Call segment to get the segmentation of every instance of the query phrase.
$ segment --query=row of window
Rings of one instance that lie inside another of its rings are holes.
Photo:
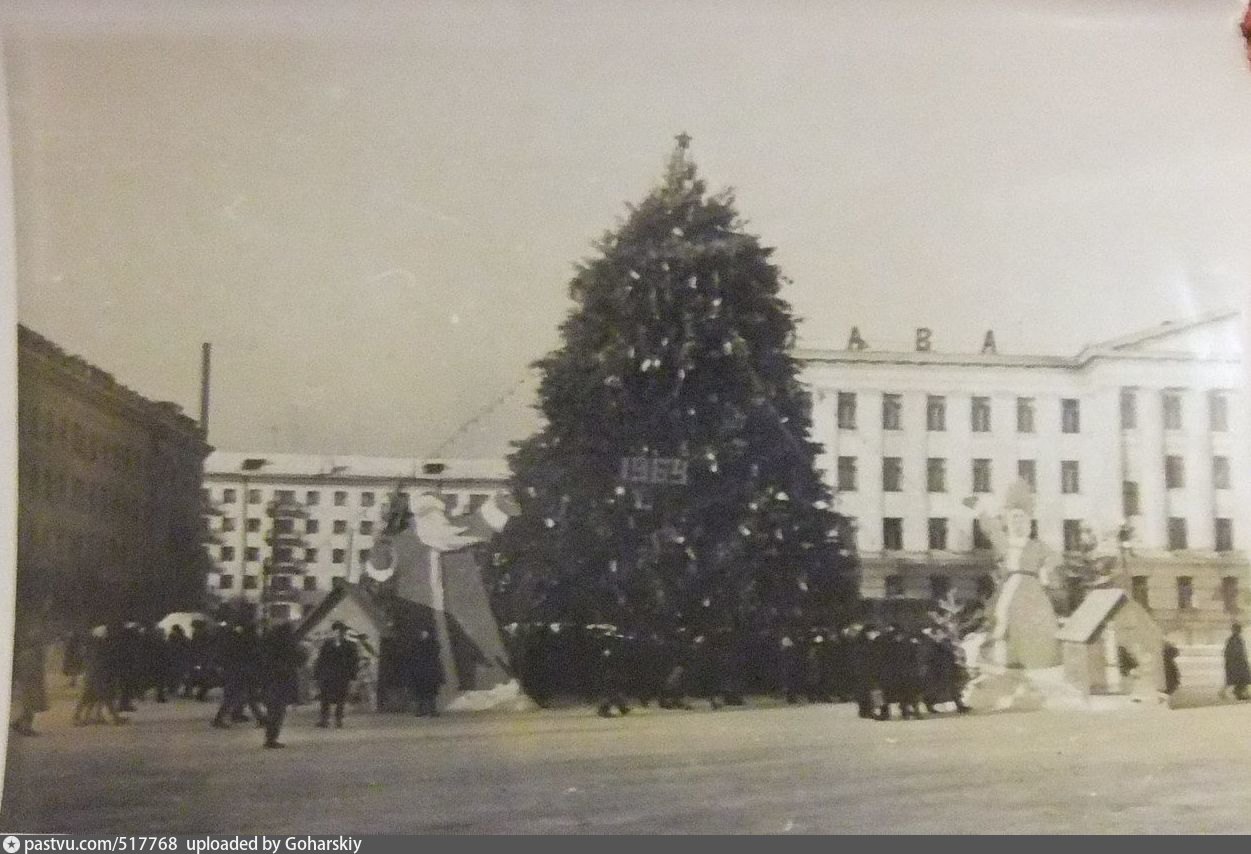
[[[903,395],[895,393],[882,394],[881,422],[883,430],[903,430]],[[973,396],[970,405],[970,426],[972,433],[992,432],[992,402],[989,396]],[[1182,430],[1183,426],[1181,391],[1165,391],[1160,394],[1165,430]],[[1214,432],[1228,431],[1228,402],[1225,393],[1211,391],[1208,396],[1209,429]],[[945,396],[927,394],[926,407],[927,431],[940,432],[947,430],[947,400]],[[839,392],[837,396],[837,422],[840,430],[857,430],[857,395],[853,392]],[[1036,399],[1031,397],[1016,397],[1016,429],[1018,433],[1036,433]],[[1080,403],[1079,399],[1065,398],[1060,400],[1060,426],[1063,433],[1078,434],[1081,428]],[[1139,392],[1133,389],[1123,389],[1121,393],[1121,429],[1135,429],[1137,425],[1137,400]]]
[[[19,436],[53,446],[68,448],[75,456],[90,463],[101,463],[114,470],[128,472],[135,471],[142,465],[143,456],[140,451],[124,444],[109,440],[74,421],[65,417],[57,417],[47,411],[37,410],[19,415]]]
[[[272,590],[291,590],[296,589],[291,576],[287,575],[272,575],[270,581]],[[255,590],[260,588],[260,576],[254,575],[242,575],[242,590]],[[232,574],[224,573],[219,576],[219,589],[228,590],[234,588],[235,576]],[[301,589],[305,591],[314,591],[318,590],[317,578],[313,576],[304,576],[301,580]]]
[[[1083,549],[1089,537],[1088,529],[1080,519],[1065,519],[1062,524],[1063,536],[1063,547],[1065,551],[1078,551]],[[902,551],[904,547],[904,519],[899,517],[887,517],[882,519],[882,541],[884,551]],[[928,549],[932,551],[949,551],[949,520],[945,517],[931,517],[927,520],[928,532]],[[1173,516],[1168,521],[1168,550],[1181,551],[1189,548],[1187,526],[1187,519]],[[1234,549],[1232,520],[1228,518],[1215,518],[1214,523],[1215,552],[1230,552]],[[993,546],[981,529],[980,524],[974,519],[973,528],[973,548],[977,550],[989,549]],[[1031,525],[1031,537],[1037,538],[1037,520],[1032,520]]]
[[[1240,590],[1239,579],[1235,576],[1226,576],[1221,579],[1219,594],[1225,613],[1235,614],[1240,612]],[[1194,581],[1192,576],[1181,576],[1176,578],[1177,609],[1185,611],[1194,609]],[[1131,585],[1131,596],[1145,608],[1151,608],[1148,576],[1132,576]],[[946,598],[951,589],[951,578],[944,574],[931,574],[929,578],[930,595],[935,601]],[[893,574],[883,578],[886,598],[902,598],[905,594],[905,579],[903,575]],[[983,598],[989,597],[994,591],[994,583],[989,575],[982,575],[977,580],[978,595]]]
[[[882,488],[884,492],[904,492],[903,457],[882,457]],[[858,457],[841,455],[837,460],[837,491],[842,492],[854,492],[858,490]],[[926,464],[926,490],[932,493],[947,492],[947,458],[928,458]],[[977,493],[989,493],[993,491],[992,460],[985,458],[972,459],[972,492]],[[1079,460],[1062,460],[1060,471],[1060,491],[1064,494],[1077,494],[1081,492]],[[1167,488],[1177,489],[1185,487],[1185,462],[1183,457],[1169,454],[1165,459],[1165,483]],[[1214,489],[1231,489],[1231,469],[1229,457],[1215,455],[1212,459],[1212,485]],[[1032,489],[1037,489],[1037,470],[1036,459],[1022,459],[1017,461],[1017,476],[1029,484]],[[1133,484],[1134,506],[1137,507],[1137,484]],[[1138,515],[1136,510],[1125,515]],[[1126,482],[1127,490],[1132,482]]]
[[[278,534],[298,534],[295,530],[295,520],[291,518],[277,518],[274,523],[274,532]],[[320,533],[320,520],[307,518],[304,522],[304,534],[315,534]],[[363,535],[372,536],[375,530],[375,522],[370,520],[360,520],[358,527],[358,532]],[[237,530],[238,520],[232,517],[222,517],[220,530],[224,532],[232,532]],[[246,520],[246,531],[252,533],[261,532],[262,519],[254,517]],[[334,534],[346,534],[348,526],[347,520],[334,520],[332,524],[332,530]]]
[[[279,547],[272,550],[272,554],[275,560],[282,562],[290,561],[295,559],[295,550],[287,547]],[[220,560],[225,563],[232,562],[236,559],[237,551],[234,546],[220,546]],[[259,562],[261,558],[261,551],[259,547],[248,547],[243,551],[246,562]],[[331,563],[336,564],[342,564],[346,561],[347,550],[340,548],[331,549]],[[319,560],[320,552],[318,548],[304,548],[303,553],[303,560],[308,563],[314,563]],[[368,561],[371,549],[362,549],[358,551],[359,562],[363,564]]]
[[[237,488],[224,488],[221,492],[221,500],[223,504],[232,505],[239,502],[240,492]],[[280,502],[297,502],[296,490],[276,489],[273,493],[273,500]],[[368,508],[376,505],[378,494],[372,491],[364,491],[359,494],[359,507]],[[303,501],[304,506],[320,506],[322,493],[318,490],[305,490]],[[246,492],[246,503],[253,505],[261,504],[263,500],[263,490],[259,488],[248,488]],[[336,490],[331,494],[333,506],[343,507],[349,504],[349,492],[345,490]],[[474,494],[469,497],[469,508],[471,512],[487,500],[488,496],[484,494]],[[212,503],[212,490],[206,487],[202,491],[205,502]],[[406,498],[410,497],[408,493],[404,493]]]
[[[136,492],[110,483],[98,483],[70,475],[57,467],[46,467],[24,460],[19,467],[19,490],[26,498],[55,505],[59,504],[101,515],[105,514],[138,517],[142,512],[142,502]]]

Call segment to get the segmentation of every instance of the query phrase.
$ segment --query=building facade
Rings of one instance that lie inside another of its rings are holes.
[[[201,605],[208,566],[202,544],[200,493],[203,463],[210,449],[198,424],[172,403],[151,401],[116,381],[109,373],[64,350],[26,327],[18,326],[18,557],[19,607],[50,610],[58,621],[81,625],[112,619],[154,619],[178,608]]]
[[[825,447],[821,465],[842,514],[853,518],[863,571],[862,594],[875,598],[940,598],[950,589],[963,598],[993,590],[994,560],[967,499],[1001,494],[1020,477],[1034,489],[1036,536],[1072,561],[1091,536],[1114,545],[1134,595],[1175,639],[1193,643],[1225,636],[1229,622],[1248,607],[1248,544],[1251,540],[1251,471],[1240,314],[1227,312],[1158,327],[1094,345],[1073,357],[1000,355],[989,332],[980,353],[967,355],[934,351],[929,330],[917,330],[915,350],[874,350],[854,329],[846,350],[798,350],[814,400],[814,439]]]
[[[493,493],[507,487],[509,476],[506,460],[426,460],[403,458],[246,453],[215,451],[206,462],[204,494],[207,522],[214,540],[209,549],[214,566],[208,587],[220,601],[240,603],[272,619],[299,619],[325,597],[337,577],[356,583],[363,575],[375,537],[382,532],[387,497],[398,489],[412,496],[424,492],[440,495],[452,514],[472,512]]]

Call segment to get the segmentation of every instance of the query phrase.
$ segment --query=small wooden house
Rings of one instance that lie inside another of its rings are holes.
[[[1163,661],[1164,634],[1147,611],[1119,588],[1092,590],[1058,632],[1064,669],[1067,680],[1088,695],[1105,694],[1124,694],[1154,697],[1164,686]]]

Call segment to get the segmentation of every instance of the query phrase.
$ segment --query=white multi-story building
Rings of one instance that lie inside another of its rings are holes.
[[[814,401],[813,438],[825,447],[821,464],[842,513],[854,518],[863,570],[862,593],[869,597],[931,597],[953,588],[966,595],[990,585],[993,560],[966,500],[983,493],[1001,494],[1021,476],[1035,487],[1036,536],[1057,550],[1077,551],[1085,528],[1118,544],[1122,525],[1130,537],[1121,553],[1136,595],[1173,635],[1186,642],[1219,634],[1243,605],[1249,581],[1246,548],[1251,540],[1251,468],[1240,314],[1227,312],[1161,326],[1094,345],[1071,357],[999,354],[989,333],[981,352],[969,355],[934,351],[929,330],[917,330],[915,350],[873,350],[854,329],[847,349],[798,351]]]
[[[211,514],[206,517],[215,541],[207,547],[216,566],[208,585],[221,601],[241,600],[277,619],[298,619],[330,590],[335,577],[359,580],[375,538],[383,526],[382,512],[388,496],[397,490],[413,495],[424,492],[443,496],[451,514],[471,512],[508,483],[508,467],[504,459],[452,460],[247,453],[216,451],[205,462],[204,493]]]

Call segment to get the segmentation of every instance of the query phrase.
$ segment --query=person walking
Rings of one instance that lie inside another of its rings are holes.
[[[414,640],[411,664],[411,683],[416,706],[415,715],[434,717],[438,716],[437,697],[440,688],[444,681],[444,673],[440,657],[439,643],[433,632],[428,629],[421,629]]]
[[[260,674],[265,705],[264,723],[265,735],[264,747],[270,749],[286,747],[278,740],[286,715],[287,707],[298,701],[298,675],[300,667],[305,663],[307,655],[296,639],[290,624],[282,623],[267,631],[262,641],[261,651]]]
[[[359,652],[355,643],[347,638],[347,627],[342,621],[335,621],[332,626],[333,635],[323,643],[314,667],[314,677],[318,685],[320,700],[320,717],[317,727],[328,728],[330,711],[333,705],[336,729],[343,726],[344,709],[349,687],[356,674],[359,661]]]
[[[10,727],[24,737],[37,735],[33,727],[35,715],[48,710],[45,676],[45,646],[37,629],[31,628],[22,632],[15,650],[12,676],[13,696],[13,707],[19,710]]]
[[[1241,625],[1234,622],[1231,626],[1231,634],[1226,643],[1224,649],[1225,683],[1226,687],[1232,688],[1236,699],[1241,700],[1247,699],[1247,688],[1251,681],[1251,666],[1249,666],[1244,642],[1241,636]]]
[[[1163,689],[1165,694],[1172,695],[1180,687],[1181,677],[1177,660],[1180,654],[1179,648],[1170,642],[1165,641],[1162,654],[1163,662],[1164,679],[1165,683]]]

